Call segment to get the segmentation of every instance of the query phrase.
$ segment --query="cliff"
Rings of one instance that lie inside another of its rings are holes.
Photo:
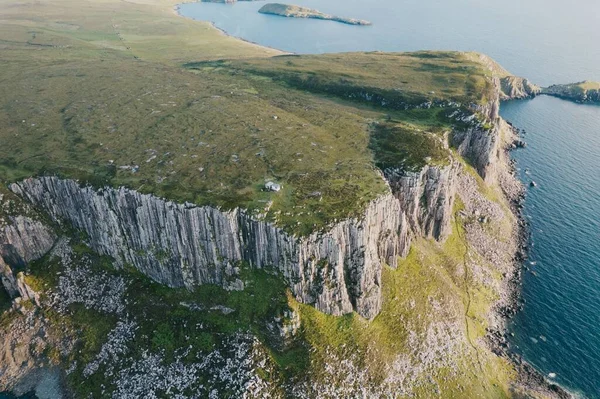
[[[276,270],[284,277],[297,300],[332,315],[341,315],[354,311],[370,320],[381,311],[381,275],[384,262],[396,268],[398,256],[406,257],[413,237],[425,237],[442,241],[449,235],[458,166],[453,160],[448,166],[427,165],[415,172],[392,167],[384,170],[383,174],[390,188],[390,192],[370,202],[360,217],[342,221],[328,227],[325,232],[316,232],[306,236],[295,236],[272,224],[252,217],[242,209],[223,211],[214,207],[180,204],[124,188],[104,188],[99,190],[55,177],[44,177],[29,179],[11,185],[12,191],[42,209],[58,224],[66,222],[87,234],[90,245],[96,252],[113,257],[119,267],[130,265],[154,280],[172,287],[191,287],[204,284],[216,284],[230,290],[243,290],[244,282],[240,277],[241,262],[253,268]],[[498,119],[499,95],[496,91],[495,100],[473,109],[455,112],[456,127],[449,140],[459,153],[471,162],[487,183],[495,182],[498,156],[500,152]]]
[[[455,185],[458,168],[453,162],[450,166],[441,168],[425,166],[420,172],[407,172],[392,168],[384,170],[384,176],[389,183],[393,193],[400,203],[401,208],[406,216],[411,232],[418,236],[439,240],[443,240],[450,234],[450,222],[456,190]],[[406,246],[401,253],[403,257],[407,255],[408,247]]]
[[[35,299],[35,294],[25,283],[21,275],[14,272],[23,268],[30,262],[39,259],[51,249],[56,239],[56,235],[51,228],[41,221],[40,215],[27,204],[13,195],[0,193],[0,278],[3,287],[11,298],[21,297],[25,299]]]
[[[11,185],[13,191],[45,211],[57,223],[67,222],[88,235],[91,247],[99,253],[113,257],[119,266],[131,265],[156,281],[172,287],[191,287],[204,284],[217,284],[229,289],[242,289],[244,284],[239,275],[239,263],[243,262],[254,268],[277,270],[286,280],[296,298],[303,303],[311,304],[325,313],[340,315],[355,311],[369,320],[381,311],[381,273],[384,262],[395,268],[398,256],[406,257],[413,236],[443,240],[448,236],[455,194],[455,184],[458,168],[454,162],[444,167],[426,166],[416,173],[394,168],[384,169],[384,175],[390,186],[391,192],[371,202],[360,218],[345,220],[330,227],[326,233],[316,233],[303,237],[294,236],[267,222],[253,219],[243,210],[224,211],[208,206],[200,207],[189,204],[179,204],[126,189],[81,187],[76,181],[49,177],[30,179]],[[462,134],[454,133],[454,140],[460,140],[459,152],[480,163],[482,176],[492,176],[497,130],[485,131],[477,124]]]
[[[500,79],[501,85],[500,98],[501,100],[522,99],[534,97],[542,92],[542,89],[538,86],[532,83],[527,79],[515,76],[507,76]]]
[[[99,253],[112,256],[122,268],[127,263],[157,281],[173,287],[190,287],[200,284],[217,284],[233,289],[244,285],[238,278],[238,262],[245,262],[255,268],[271,268],[279,271],[289,283],[292,291],[300,302],[312,304],[324,312],[339,315],[355,311],[367,318],[373,318],[381,309],[381,270],[384,262],[396,267],[396,257],[407,255],[412,233],[442,239],[447,233],[453,197],[453,168],[439,169],[427,166],[423,171],[398,177],[393,184],[395,196],[389,194],[371,202],[360,219],[351,219],[336,224],[326,233],[315,233],[307,237],[295,237],[268,223],[250,218],[244,211],[238,209],[226,212],[210,207],[197,207],[187,204],[177,204],[122,188],[96,190],[90,187],[82,187],[74,181],[48,177],[29,179],[11,186],[14,191],[42,208],[57,222],[68,221],[88,235],[90,246]]]

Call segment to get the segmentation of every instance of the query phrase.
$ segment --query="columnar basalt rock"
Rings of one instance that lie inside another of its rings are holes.
[[[24,266],[31,261],[38,259],[48,252],[54,244],[56,237],[52,229],[41,222],[25,216],[10,216],[7,224],[4,228],[0,228],[0,255],[6,263],[14,267],[20,267]]]
[[[400,204],[392,195],[382,196],[368,206],[361,218],[346,220],[334,226],[326,233],[315,233],[306,237],[295,237],[264,221],[254,220],[241,210],[224,212],[210,207],[198,207],[187,204],[177,204],[122,188],[96,190],[90,187],[81,187],[74,181],[45,177],[37,179],[30,179],[11,186],[13,190],[42,208],[57,222],[68,221],[88,235],[90,245],[99,253],[113,257],[119,266],[130,264],[156,281],[175,287],[192,287],[199,284],[226,284],[230,276],[231,265],[243,261],[256,268],[275,268],[281,273],[300,302],[313,304],[326,313],[341,315],[354,310],[366,318],[372,318],[381,310],[381,271],[383,261],[395,267],[397,256],[407,251],[407,227]]]
[[[499,139],[500,130],[495,123],[490,129],[478,124],[467,129],[454,132],[452,136],[452,144],[460,155],[469,161],[486,183],[492,184],[496,181],[497,173],[497,162],[500,150]]]
[[[178,204],[123,188],[96,190],[90,187],[81,187],[77,182],[50,177],[26,180],[11,186],[14,192],[42,208],[58,223],[67,221],[88,235],[90,245],[99,253],[113,257],[119,266],[130,265],[157,281],[173,287],[190,287],[206,283],[226,285],[231,278],[232,265],[242,261],[256,268],[274,268],[280,272],[299,301],[310,304],[327,313],[337,315],[355,311],[367,318],[373,318],[381,310],[381,272],[383,262],[396,268],[398,256],[405,256],[409,250],[411,233],[442,239],[446,234],[453,197],[450,170],[426,167],[420,174],[396,182],[392,190],[403,194],[387,194],[371,202],[361,217],[340,222],[326,232],[314,233],[306,237],[295,237],[264,221],[254,220],[241,210],[223,211],[210,207],[198,207],[188,204]]]
[[[427,166],[418,172],[407,172],[397,169],[388,169],[383,172],[389,182],[393,193],[398,199],[407,218],[412,232],[416,235],[443,241],[450,233],[450,223],[455,194],[455,184],[458,168],[457,164],[453,163],[444,167],[433,167]]]
[[[4,288],[11,298],[15,298],[20,296],[26,299],[35,299],[34,293],[25,283],[22,277],[18,278],[15,274],[14,269],[24,267],[27,263],[40,258],[48,252],[52,247],[56,239],[54,232],[47,226],[41,222],[25,216],[9,216],[0,229],[0,280]]]
[[[497,179],[498,160],[502,151],[500,143],[500,129],[501,119],[499,115],[501,92],[501,83],[499,78],[492,78],[492,82],[494,95],[492,100],[483,105],[473,105],[467,110],[457,111],[455,117],[464,126],[454,130],[450,138],[450,143],[464,159],[470,162],[487,184],[494,184]]]

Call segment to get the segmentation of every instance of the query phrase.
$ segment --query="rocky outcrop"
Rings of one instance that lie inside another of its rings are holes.
[[[0,392],[9,391],[17,396],[26,395],[34,392],[36,398],[45,399],[54,399],[66,397],[63,393],[61,387],[61,371],[49,362],[46,355],[48,350],[68,348],[65,353],[71,348],[72,344],[68,342],[62,342],[52,335],[51,322],[41,315],[38,309],[21,307],[19,312],[12,310],[11,322],[6,325],[0,326],[0,335],[2,339],[0,343]]]
[[[497,163],[499,148],[499,129],[495,124],[490,128],[486,128],[481,125],[476,125],[467,129],[459,131],[455,131],[452,136],[452,144],[456,149],[459,154],[469,161],[486,183],[492,184],[496,181],[497,171]]]
[[[242,261],[256,268],[273,268],[281,272],[300,302],[313,304],[323,312],[338,315],[355,310],[364,317],[372,318],[379,312],[381,305],[381,274],[382,262],[388,262],[394,266],[398,255],[406,251],[408,230],[400,204],[392,195],[386,195],[371,203],[360,219],[350,219],[333,226],[329,232],[300,238],[292,236],[266,222],[254,220],[240,210],[224,212],[210,207],[198,207],[188,204],[177,204],[122,188],[95,190],[90,187],[80,187],[76,182],[52,177],[27,180],[12,186],[13,190],[42,208],[56,221],[66,220],[89,235],[89,244],[99,253],[113,257],[118,265],[130,264],[153,279],[173,287],[191,286],[208,283],[224,285],[238,276],[231,276],[232,265]]]
[[[13,271],[4,261],[0,256],[0,278],[3,288],[8,294],[10,298],[22,298],[22,300],[30,300],[39,305],[39,295],[30,287],[26,283],[22,271],[15,276]]]
[[[450,224],[455,194],[455,184],[458,166],[453,163],[445,167],[433,167],[427,166],[418,172],[407,172],[397,169],[388,169],[384,171],[384,176],[389,183],[395,196],[401,202],[401,207],[406,215],[412,233],[421,236],[438,240],[443,240],[449,235],[451,228]],[[406,246],[402,255],[405,256],[409,246]]]
[[[543,90],[538,86],[532,83],[527,79],[515,76],[507,76],[500,79],[501,86],[500,95],[500,99],[502,100],[523,99],[535,97]]]
[[[502,84],[500,78],[492,78],[493,90],[492,99],[483,105],[473,105],[467,110],[456,111],[452,116],[457,122],[457,126],[452,133],[450,139],[451,144],[463,158],[467,160],[477,171],[487,184],[493,184],[497,181],[498,173],[498,163],[503,150],[501,142],[501,128],[502,120],[499,115],[500,103],[502,96]]]
[[[9,223],[2,229],[0,229],[0,256],[9,264],[14,267],[22,267],[32,261],[40,258],[50,250],[56,239],[56,236],[52,230],[40,221],[24,216],[19,215],[14,217],[9,217]]]
[[[22,276],[15,275],[14,269],[22,268],[28,263],[45,255],[52,247],[56,239],[54,232],[40,221],[27,216],[19,215],[10,215],[3,217],[0,227],[0,280],[3,287],[11,298],[21,297],[25,299],[33,299],[37,301],[37,296],[25,283]],[[0,203],[5,203],[2,196]]]
[[[600,83],[587,81],[582,82],[562,85],[553,85],[547,88],[543,88],[541,93],[580,103],[600,103]]]
[[[522,99],[534,97],[541,93],[541,88],[538,86],[532,83],[527,79],[519,77],[513,75],[505,69],[494,60],[487,55],[476,53],[467,53],[467,56],[471,57],[489,70],[493,77],[496,88],[498,92],[498,99],[504,101],[514,99]]]

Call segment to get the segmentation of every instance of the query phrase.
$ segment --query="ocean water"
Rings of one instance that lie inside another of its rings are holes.
[[[540,97],[534,100],[510,102],[503,105],[502,116],[529,132],[524,136],[529,146],[525,151],[516,151],[513,156],[517,159],[521,179],[525,182],[535,181],[539,186],[528,191],[525,214],[530,220],[533,245],[527,265],[530,270],[524,274],[523,296],[526,301],[524,312],[518,314],[510,327],[516,333],[513,343],[526,358],[545,374],[556,373],[558,382],[584,393],[591,398],[600,398],[600,106],[575,104],[550,97]]]
[[[555,373],[557,382],[590,399],[600,399],[600,106],[577,104],[542,96],[532,100],[507,102],[501,106],[501,115],[528,132],[524,137],[530,146],[514,153],[523,182],[537,181],[538,187],[528,190],[524,212],[530,220],[533,245],[527,265],[535,274],[526,271],[523,284],[524,309],[512,322],[510,328],[515,334],[512,345],[544,374]],[[351,26],[329,21],[291,19],[257,14],[263,2],[242,2],[234,4],[195,3],[181,5],[180,12],[186,16],[211,22],[234,36],[294,53],[312,53],[358,51],[407,51],[423,49],[447,49],[480,51],[492,56],[510,71],[542,85],[600,79],[600,1],[596,0],[319,0],[294,0],[293,4],[303,5],[336,15],[371,20],[374,25],[369,27]]]

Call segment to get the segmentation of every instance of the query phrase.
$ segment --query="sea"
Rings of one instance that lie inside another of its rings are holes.
[[[600,106],[577,104],[543,95],[531,100],[505,102],[501,107],[501,115],[523,130],[527,148],[513,152],[522,181],[528,186],[524,212],[530,223],[531,247],[523,281],[524,309],[511,322],[512,346],[542,373],[583,398],[600,399]],[[491,56],[516,75],[525,77],[542,86],[586,80],[600,81],[600,0],[294,0],[293,4],[314,8],[326,13],[371,21],[373,26],[352,26],[330,21],[293,19],[260,14],[256,12],[265,2],[240,2],[232,4],[198,3],[181,4],[180,12],[183,16],[211,22],[229,34],[256,43],[294,53],[315,53],[361,51],[459,50],[483,52]],[[536,188],[528,188],[531,181],[537,182]]]

